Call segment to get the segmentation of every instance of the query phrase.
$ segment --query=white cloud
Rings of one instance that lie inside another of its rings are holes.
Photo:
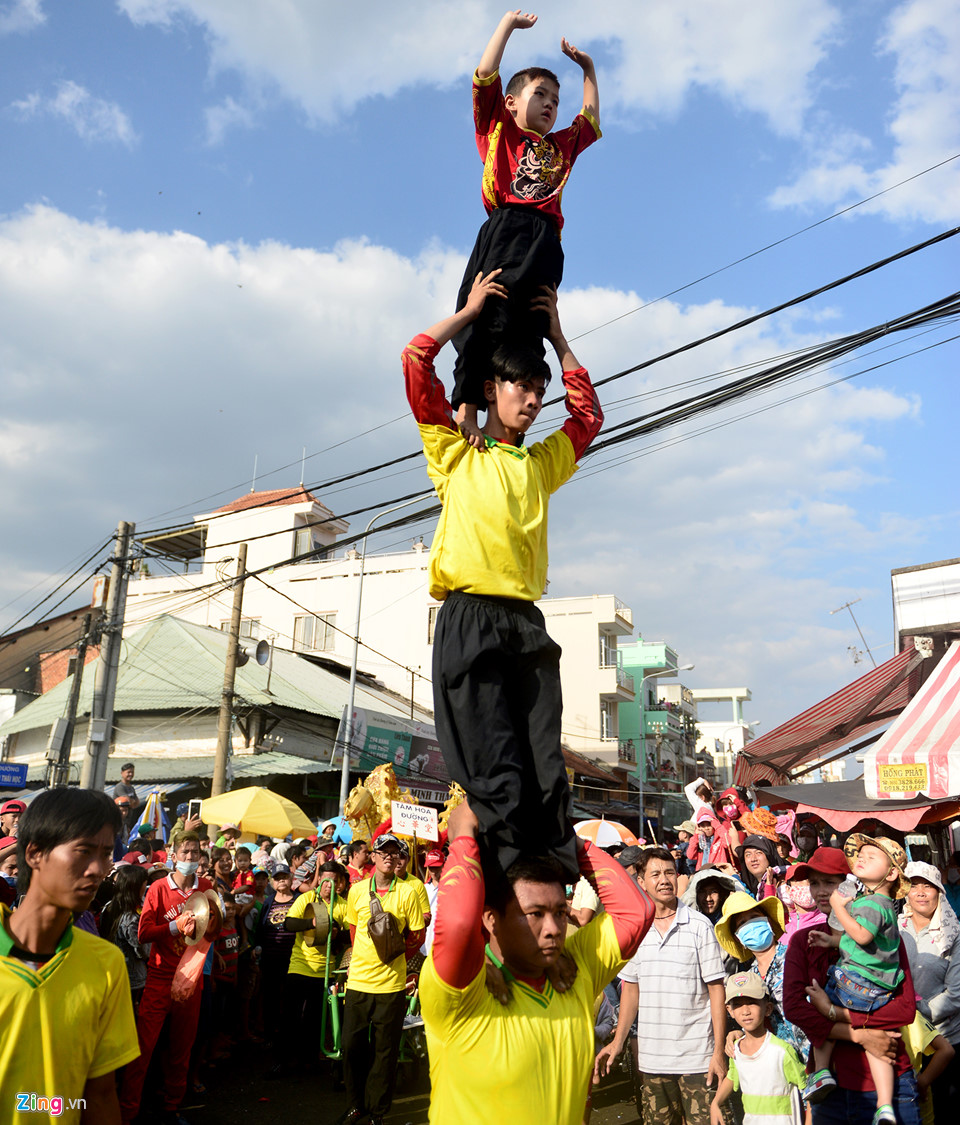
[[[255,115],[251,109],[240,104],[232,97],[226,97],[219,105],[209,107],[205,110],[207,143],[212,146],[220,145],[229,131],[235,128],[251,128],[255,123]]]
[[[601,92],[604,105],[659,114],[675,114],[693,88],[705,89],[743,109],[763,114],[777,131],[795,132],[811,99],[810,76],[822,58],[838,20],[836,7],[827,0],[780,0],[775,4],[717,0],[707,5],[697,0],[601,0],[587,7],[572,0],[556,0],[529,33],[516,32],[505,56],[505,68],[536,61],[559,68],[572,81],[579,72],[559,54],[560,35],[602,54]],[[367,98],[392,95],[402,88],[425,83],[443,85],[469,75],[503,11],[498,3],[464,0],[453,9],[443,0],[398,4],[374,0],[359,19],[355,9],[304,0],[238,5],[232,0],[118,0],[133,22],[171,28],[180,20],[202,25],[209,40],[213,71],[239,71],[253,90],[273,89],[300,105],[311,118],[330,123]]]
[[[37,206],[0,221],[0,355],[5,424],[0,434],[0,517],[17,549],[0,545],[1,594],[34,582],[44,559],[57,564],[110,532],[119,519],[168,524],[246,492],[255,454],[259,456],[261,488],[297,483],[301,448],[332,451],[307,460],[308,484],[411,452],[417,443],[400,384],[399,351],[413,333],[446,313],[463,268],[463,257],[435,244],[413,259],[365,241],[343,242],[327,253],[273,242],[211,245],[189,234],[122,230]],[[863,571],[904,543],[914,551],[925,531],[907,512],[869,517],[864,502],[885,478],[883,439],[918,416],[918,402],[882,388],[852,383],[645,455],[638,445],[591,458],[555,499],[551,517],[551,593],[612,592],[627,600],[646,636],[665,636],[697,664],[697,682],[747,682],[773,708],[789,690],[804,691],[805,661],[826,645],[845,653],[844,629],[822,615],[857,593],[876,596]],[[611,424],[644,408],[615,401],[678,382],[797,347],[821,329],[797,316],[746,331],[601,390]],[[666,301],[574,345],[596,373],[615,370],[625,354],[649,355],[735,320],[745,311],[716,302],[686,307]],[[336,511],[379,503],[428,485],[420,460],[318,493]],[[641,303],[636,293],[566,289],[561,306],[570,335]],[[789,669],[794,689],[776,680]],[[832,666],[820,660],[821,679]]]
[[[809,146],[814,162],[789,185],[780,188],[771,196],[774,206],[839,206],[873,195],[960,152],[960,3],[956,0],[904,0],[891,14],[877,49],[893,59],[896,99],[884,125],[893,151],[885,162],[867,138],[824,121],[810,133]],[[960,160],[956,161],[864,206],[861,210],[877,212],[899,221],[920,219],[931,223],[955,222],[960,214]]]
[[[11,0],[0,8],[0,35],[15,33],[28,32],[41,25],[45,22],[46,16],[42,9],[41,0]]]
[[[52,117],[64,121],[86,142],[119,142],[130,148],[137,142],[137,135],[128,117],[117,104],[94,96],[84,87],[71,80],[58,82],[55,94],[46,96],[36,93],[12,103],[11,108],[24,119],[39,117]]]

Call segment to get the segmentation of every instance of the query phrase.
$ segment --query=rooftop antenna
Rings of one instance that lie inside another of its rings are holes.
[[[876,661],[868,645],[852,610],[852,605],[858,603],[861,599],[857,598],[830,612],[831,616],[841,612],[845,609],[848,610],[857,630],[864,647],[874,667],[878,667]],[[856,657],[854,659],[856,663]]]
[[[305,447],[303,447],[302,450],[301,466],[300,485],[302,490],[304,486],[305,466]]]
[[[256,491],[256,480],[258,460],[258,455],[255,454],[253,474],[253,478],[250,492],[252,493]]]

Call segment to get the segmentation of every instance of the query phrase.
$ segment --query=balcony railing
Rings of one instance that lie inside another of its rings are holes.
[[[616,681],[618,686],[626,689],[632,692],[635,691],[635,683],[633,675],[618,665],[616,673]]]
[[[633,618],[631,608],[624,604],[619,598],[615,598],[615,614],[619,617],[632,629],[633,625]]]

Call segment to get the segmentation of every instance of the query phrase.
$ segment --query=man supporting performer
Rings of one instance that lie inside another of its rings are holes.
[[[595,886],[605,911],[566,941],[567,911],[563,873],[555,859],[523,858],[508,869],[505,879],[486,889],[481,869],[477,819],[466,801],[455,809],[449,820],[450,854],[440,883],[433,945],[420,979],[421,1004],[431,1061],[430,1123],[488,1125],[493,1111],[516,1125],[580,1125],[589,1094],[593,1057],[594,1000],[638,947],[653,918],[653,904],[626,872],[603,852],[581,841],[577,850],[581,873]],[[503,970],[513,993],[506,1007],[486,990],[484,932],[487,936],[486,952]],[[578,967],[575,983],[562,995],[554,989],[545,973],[565,951]]]

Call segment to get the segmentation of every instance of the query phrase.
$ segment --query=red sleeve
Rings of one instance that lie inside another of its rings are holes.
[[[478,80],[475,70],[472,91],[473,109],[475,128],[479,144],[481,137],[485,140],[492,130],[496,123],[504,119],[506,112],[502,90],[502,83],[498,72],[492,81]],[[485,148],[480,154],[485,157]]]
[[[626,959],[632,957],[649,929],[654,913],[654,906],[647,895],[617,862],[604,852],[587,841],[579,856],[580,871],[595,890],[605,910],[612,917],[622,956]]]
[[[433,338],[422,333],[413,338],[401,354],[407,397],[416,421],[421,424],[443,426],[456,431],[451,407],[445,396],[444,388],[435,373],[434,360],[441,348]]]
[[[699,841],[699,835],[693,835],[687,845],[686,854],[687,859],[691,861],[695,861],[699,859],[700,854]]]
[[[434,936],[431,952],[437,974],[444,983],[453,988],[465,988],[476,976],[482,967],[484,958],[484,939],[480,923],[484,900],[484,884],[477,841],[469,836],[460,836],[453,839],[440,882],[435,910],[436,916]]]
[[[572,443],[577,462],[599,432],[603,421],[603,414],[594,388],[586,370],[582,367],[571,371],[564,371],[562,377],[566,392],[565,403],[569,416],[562,428]]]

